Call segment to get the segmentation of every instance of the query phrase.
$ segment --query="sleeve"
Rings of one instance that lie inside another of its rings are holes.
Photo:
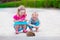
[[[13,17],[14,20],[17,20],[17,16],[15,14]]]
[[[41,21],[37,20],[36,25],[37,26],[41,23],[39,22]]]
[[[21,19],[24,20],[25,20],[27,15],[27,14],[22,15],[25,16]]]
[[[24,17],[20,19],[21,21],[25,20],[25,17]]]

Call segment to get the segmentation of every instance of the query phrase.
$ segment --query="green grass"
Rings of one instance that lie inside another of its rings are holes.
[[[16,2],[8,2],[1,4],[0,3],[0,7],[4,8],[7,7],[16,7],[18,3],[19,6],[20,4],[19,5],[20,1]]]
[[[49,7],[56,8],[60,8],[60,0],[29,0],[25,1],[27,0],[23,0],[21,1],[9,2],[4,3],[0,4],[0,8],[13,7],[17,7],[21,5],[24,5],[25,7],[38,8],[51,8]]]

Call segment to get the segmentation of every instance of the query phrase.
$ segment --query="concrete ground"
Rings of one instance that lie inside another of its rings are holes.
[[[25,33],[21,33],[17,35],[13,32],[15,32],[13,26],[13,15],[16,14],[17,10],[17,8],[0,8],[0,40],[60,40],[60,10],[58,9],[51,9],[53,8],[48,9],[40,8],[41,9],[30,8],[26,8],[27,18],[29,20],[31,16],[32,13],[36,11],[39,15],[39,19],[41,24],[40,23],[40,27],[39,32],[35,32],[36,36],[34,37],[27,37]]]

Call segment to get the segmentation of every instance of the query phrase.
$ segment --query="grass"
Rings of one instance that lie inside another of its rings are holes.
[[[16,7],[17,5],[15,4],[19,4],[20,6],[19,2],[20,4],[20,1],[16,2],[8,2],[1,4],[0,3],[0,7],[4,8],[7,7]]]
[[[25,1],[27,0],[23,0],[21,1],[9,2],[4,3],[0,4],[0,8],[13,7],[19,7],[17,6],[24,5],[26,7],[39,8],[51,8],[49,7],[56,8],[60,8],[60,0],[29,0]]]

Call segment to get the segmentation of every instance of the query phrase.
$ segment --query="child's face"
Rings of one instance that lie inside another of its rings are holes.
[[[24,15],[25,11],[26,10],[21,10],[19,13],[19,15]]]
[[[37,14],[32,14],[32,18],[35,22],[37,20],[38,16]]]

